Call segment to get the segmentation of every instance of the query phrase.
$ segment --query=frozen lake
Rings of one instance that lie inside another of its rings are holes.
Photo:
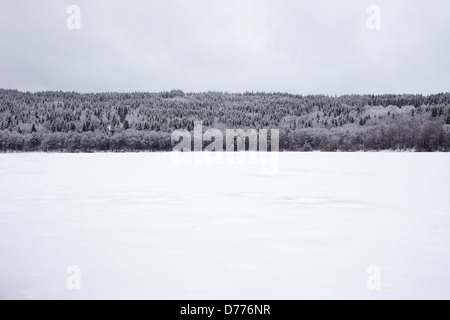
[[[250,163],[247,157],[242,165],[237,158],[250,155],[232,153],[221,164],[189,153],[180,160],[171,153],[80,154],[0,154],[0,299],[31,299],[38,298],[85,299],[134,298],[157,299],[359,299],[450,299],[450,187],[450,153],[383,153],[282,153],[268,162]],[[67,267],[79,266],[80,289],[69,290]]]

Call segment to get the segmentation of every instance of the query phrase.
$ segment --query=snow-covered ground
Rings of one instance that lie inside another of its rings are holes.
[[[203,299],[287,299],[332,298],[347,299],[450,298],[450,168],[450,154],[445,153],[280,153],[277,162],[262,164],[239,164],[237,159],[225,159],[221,165],[207,159],[176,159],[173,154],[0,154],[0,298],[54,298],[69,299],[88,298]],[[80,290],[68,290],[66,281],[76,285],[79,273],[67,274],[67,268],[74,265],[80,268]],[[369,290],[369,284],[381,283],[380,289]],[[238,157],[243,155],[232,153],[226,157]]]

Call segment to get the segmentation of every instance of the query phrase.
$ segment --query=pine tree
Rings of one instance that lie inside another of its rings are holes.
[[[34,122],[31,129],[31,133],[33,133],[37,131]]]
[[[432,111],[432,117],[437,117],[438,115],[438,110],[435,108],[433,108]]]

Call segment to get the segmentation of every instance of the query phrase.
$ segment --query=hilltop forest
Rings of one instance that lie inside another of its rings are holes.
[[[188,93],[178,90],[156,93],[100,93],[86,94],[71,92],[22,92],[15,90],[0,89],[0,151],[5,152],[27,152],[34,151],[57,152],[132,151],[171,151],[174,144],[170,134],[177,129],[193,130],[195,120],[203,121],[203,131],[209,128],[226,129],[251,129],[271,128],[280,130],[280,151],[368,151],[389,150],[450,151],[450,93],[427,95],[350,95],[336,96],[249,92],[238,94],[216,92]]]

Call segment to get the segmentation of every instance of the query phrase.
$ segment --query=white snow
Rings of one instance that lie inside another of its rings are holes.
[[[264,164],[241,164],[237,161],[209,164],[193,160],[193,154],[187,155],[192,161],[175,161],[173,153],[79,154],[0,154],[0,299],[107,299],[111,298],[182,299],[450,299],[450,207],[449,203],[450,153],[362,153],[280,153],[278,170],[263,170]],[[73,265],[80,267],[81,290],[69,290],[66,286],[67,268]],[[380,267],[381,290],[368,290],[367,284],[369,266]],[[229,157],[243,156],[233,153]]]

